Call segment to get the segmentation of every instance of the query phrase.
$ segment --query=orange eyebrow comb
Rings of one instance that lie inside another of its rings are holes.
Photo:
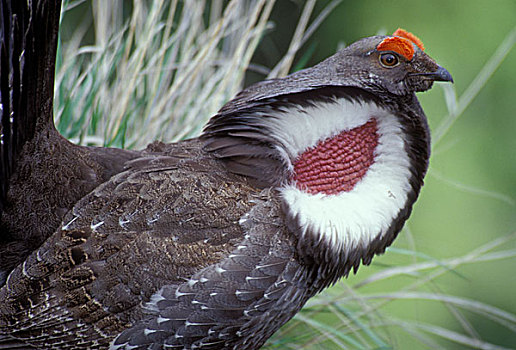
[[[412,44],[416,45],[422,50],[424,50],[424,46],[419,38],[411,33],[404,30],[405,29],[398,28],[393,34],[393,36],[385,39],[377,46],[377,51],[393,51],[403,56],[410,61],[414,54],[414,48]]]
[[[424,46],[422,42],[418,37],[411,33],[401,28],[399,28],[391,35],[405,38],[409,40],[415,44],[423,51],[425,50]]]

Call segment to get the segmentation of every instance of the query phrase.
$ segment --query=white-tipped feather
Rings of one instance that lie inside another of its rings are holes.
[[[292,161],[309,148],[315,146],[317,142],[362,125],[373,118],[377,121],[379,140],[375,152],[375,160],[365,175],[355,186],[353,190],[335,195],[311,194],[299,189],[293,184],[284,185],[280,190],[289,209],[289,214],[298,218],[303,234],[309,232],[316,235],[315,240],[325,240],[338,252],[348,252],[358,246],[363,246],[387,232],[394,219],[405,205],[410,187],[410,163],[404,144],[402,127],[396,116],[372,103],[363,103],[351,102],[345,99],[340,99],[335,103],[328,103],[304,109],[304,113],[295,110],[272,120],[270,125],[277,139],[287,148]]]

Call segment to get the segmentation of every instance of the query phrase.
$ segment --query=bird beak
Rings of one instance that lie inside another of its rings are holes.
[[[425,73],[413,73],[409,75],[414,76],[422,76],[428,79],[435,81],[454,82],[452,77],[450,73],[444,68],[440,66],[438,66],[437,70],[433,72]]]
[[[440,66],[439,66],[437,70],[434,72],[428,75],[436,81],[444,81],[453,83],[453,79],[450,73],[444,68]]]

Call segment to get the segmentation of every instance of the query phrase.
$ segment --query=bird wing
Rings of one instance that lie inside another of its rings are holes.
[[[275,247],[271,246],[274,241],[262,242],[269,232],[269,238],[278,236],[280,216],[279,203],[272,203],[267,215],[275,220],[272,224],[261,224],[260,242],[243,243],[251,238],[241,224],[256,203],[270,203],[271,194],[261,194],[243,179],[227,173],[217,162],[203,152],[196,140],[169,145],[166,150],[158,155],[154,153],[132,161],[127,170],[116,175],[80,200],[66,216],[60,229],[11,273],[6,284],[0,290],[0,334],[9,334],[9,340],[17,339],[33,346],[50,348],[51,344],[59,344],[60,348],[93,348],[106,345],[117,334],[145,318],[143,304],[155,302],[157,310],[171,309],[162,303],[156,303],[159,294],[177,290],[199,273],[207,273],[219,263],[225,263],[223,270],[242,265],[239,278],[245,280],[263,258],[264,250],[279,249],[277,267],[272,267],[275,276],[260,284],[261,295],[248,296],[247,304],[262,298],[266,288],[275,282],[292,254],[291,246],[285,242]],[[222,277],[213,288],[223,288],[229,282],[236,289],[236,275]],[[251,260],[231,255],[243,244],[250,247],[243,256],[253,256]],[[262,209],[249,217],[254,220],[260,217],[267,222]]]
[[[231,253],[216,263],[200,270],[194,274],[186,281],[178,285],[166,285],[153,295],[146,307],[147,315],[142,319],[115,339],[112,349],[146,349],[159,344],[168,349],[257,349],[282,325],[295,315],[308,299],[320,290],[313,282],[317,277],[317,270],[308,264],[304,264],[297,256],[297,238],[287,231],[282,213],[279,209],[278,197],[274,190],[267,189],[252,198],[254,205],[239,221],[245,233],[244,238]]]

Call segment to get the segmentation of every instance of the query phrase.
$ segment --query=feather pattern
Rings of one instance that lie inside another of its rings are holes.
[[[46,242],[10,274],[5,286],[0,291],[1,306],[0,333],[5,334],[9,330],[10,337],[40,348],[74,349],[82,342],[89,348],[105,348],[111,339],[130,324],[142,317],[141,303],[148,302],[153,294],[165,285],[178,285],[199,269],[215,263],[231,252],[244,237],[237,221],[253,206],[247,197],[255,191],[242,179],[237,182],[203,152],[197,140],[171,145],[167,150],[173,154],[188,155],[187,159],[163,153],[158,156],[151,155],[134,160],[126,171],[115,176],[82,199],[65,217],[61,228]],[[56,333],[64,337],[58,344],[45,335]],[[208,200],[194,195],[198,192],[209,193]],[[49,315],[55,320],[50,322]]]
[[[265,322],[273,318],[279,325],[291,318],[315,291],[313,274],[309,266],[302,266],[296,260],[295,243],[284,227],[275,194],[269,190],[265,190],[253,199],[256,203],[242,224],[247,237],[223,260],[196,273],[187,281],[179,285],[162,287],[153,297],[148,307],[150,314],[147,318],[121,334],[112,344],[111,349],[128,348],[151,348],[158,336],[166,348],[203,349],[221,348],[228,349],[251,349],[258,348],[272,334],[275,323]]]

